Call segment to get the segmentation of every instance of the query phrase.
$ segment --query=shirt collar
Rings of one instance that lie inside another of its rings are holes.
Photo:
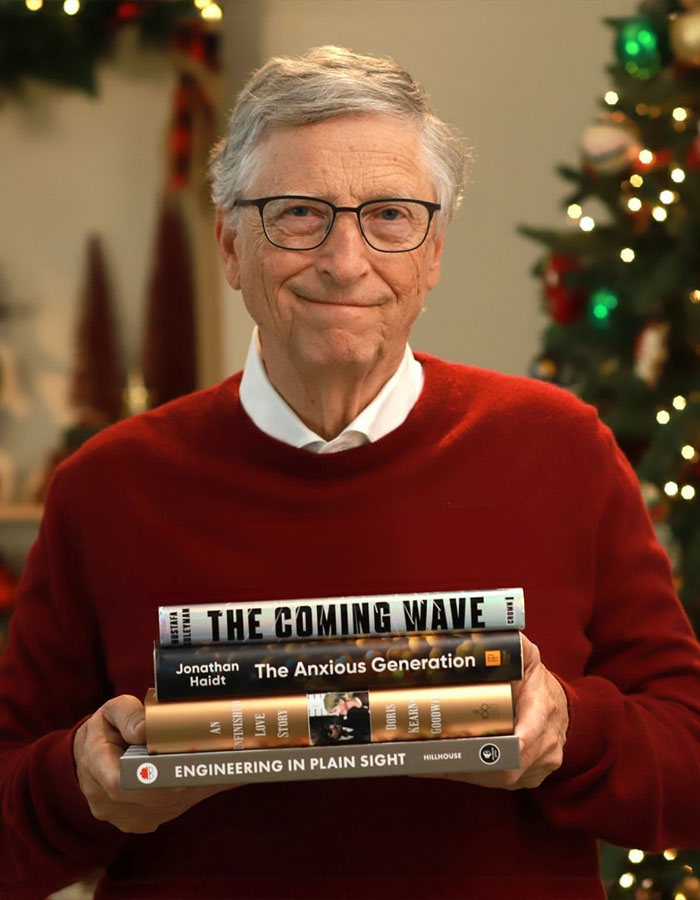
[[[330,441],[326,441],[305,425],[272,385],[266,373],[260,352],[257,326],[251,340],[240,386],[240,401],[245,411],[258,428],[270,436],[292,446],[322,453],[339,451],[378,440],[400,425],[405,420],[419,397],[423,384],[423,369],[407,345],[399,367],[376,396],[342,432]]]

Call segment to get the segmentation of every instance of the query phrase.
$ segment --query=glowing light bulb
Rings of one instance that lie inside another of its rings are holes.
[[[41,9],[43,5],[43,0],[25,0],[25,4],[28,10],[33,12]]]
[[[640,116],[646,115],[648,112],[648,106],[643,103],[638,103],[635,107],[636,113]]]
[[[664,491],[668,496],[672,497],[678,495],[678,486],[676,482],[670,481],[664,485]],[[675,858],[666,856],[666,853],[675,851],[664,851],[664,857],[669,860]]]
[[[212,2],[212,0],[194,0],[194,4],[197,9],[202,10]]]
[[[672,114],[673,119],[678,122],[684,122],[688,117],[688,109],[681,107],[677,107],[673,109]]]
[[[595,227],[595,222],[593,218],[589,216],[585,216],[580,219],[579,224],[580,227],[583,231],[588,232],[592,231]]]
[[[684,459],[688,460],[692,460],[695,455],[695,448],[691,445],[684,445],[681,449],[681,454]]]
[[[663,425],[668,423],[670,420],[670,415],[668,411],[664,410],[659,410],[661,411],[657,412],[656,419],[658,423]]]
[[[676,183],[682,183],[685,179],[686,175],[684,170],[679,167],[675,167],[671,172],[671,179]]]
[[[624,263],[628,263],[632,262],[635,258],[635,254],[633,248],[623,248],[620,253],[620,257]]]
[[[619,99],[619,95],[613,90],[608,90],[604,96],[604,99],[607,104],[612,106],[618,103]]]
[[[642,203],[640,199],[636,197],[633,197],[628,200],[627,205],[631,212],[635,212],[639,211],[642,207]]]
[[[676,197],[674,192],[670,190],[663,190],[660,194],[659,198],[662,203],[667,204],[673,203]]]
[[[681,892],[677,892],[674,896],[674,900],[687,900],[686,896],[685,894]]]
[[[623,888],[628,888],[632,886],[635,882],[635,876],[631,873],[624,873],[619,879],[619,885]]]
[[[682,410],[686,408],[687,402],[685,397],[681,395],[676,395],[673,399],[672,403],[674,408],[678,410]]]
[[[695,488],[691,485],[687,484],[682,487],[680,491],[681,497],[685,500],[690,500],[694,499],[695,495]]]
[[[567,215],[572,219],[579,219],[582,214],[582,207],[578,204],[571,204],[567,210]]]
[[[80,0],[66,0],[63,4],[63,9],[64,13],[71,16],[76,14],[80,8]]]
[[[642,186],[644,182],[643,177],[638,174],[633,174],[630,178],[630,182],[633,187],[638,188]]]
[[[667,210],[662,207],[653,207],[652,214],[653,218],[658,222],[662,222],[666,220],[668,216]]]
[[[217,21],[222,19],[223,15],[222,8],[217,3],[213,2],[204,7],[201,12],[202,18],[209,21]]]
[[[700,290],[695,290],[690,292],[690,298],[691,302],[696,303],[700,303]]]
[[[677,849],[668,849],[663,852],[664,858],[670,861],[676,859],[677,855]]]
[[[631,849],[628,854],[628,858],[631,862],[636,864],[640,862],[644,859],[645,855],[643,851],[636,849]]]
[[[640,162],[646,165],[651,164],[654,159],[654,155],[649,149],[644,149],[639,152],[638,158]]]

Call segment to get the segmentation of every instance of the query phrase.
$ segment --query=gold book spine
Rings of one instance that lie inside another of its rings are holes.
[[[149,753],[172,753],[217,750],[242,750],[471,737],[513,734],[514,716],[511,685],[507,683],[426,687],[389,690],[344,692],[340,691],[302,695],[170,702],[158,702],[151,688],[145,700],[147,745]]]

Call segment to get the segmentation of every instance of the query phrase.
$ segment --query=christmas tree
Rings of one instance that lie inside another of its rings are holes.
[[[536,272],[543,280],[544,303],[551,319],[544,336],[543,353],[533,362],[531,375],[564,385],[595,406],[636,470],[659,537],[671,559],[681,599],[698,632],[700,628],[700,248],[700,0],[646,0],[632,20],[607,20],[614,33],[615,62],[610,66],[611,86],[601,101],[601,116],[583,132],[579,167],[563,165],[557,170],[571,187],[563,202],[568,221],[562,230],[523,227],[521,232],[546,244],[548,254],[536,264]]]
[[[534,269],[542,283],[543,302],[550,319],[544,334],[542,353],[533,361],[530,375],[565,386],[596,407],[635,469],[660,541],[669,554],[680,598],[700,634],[700,132],[700,0],[645,0],[631,19],[606,19],[613,33],[614,60],[609,69],[611,85],[601,102],[601,113],[582,135],[580,165],[560,165],[558,171],[569,187],[563,202],[567,222],[558,230],[523,227],[520,231],[544,244],[547,250]],[[638,900],[700,900],[700,851],[668,849],[663,855],[606,846],[601,846],[601,870],[611,898],[632,897]]]

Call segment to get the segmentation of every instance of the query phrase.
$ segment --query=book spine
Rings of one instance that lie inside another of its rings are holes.
[[[369,690],[416,686],[508,682],[522,678],[521,633],[516,631],[491,631],[423,636],[399,636],[379,638],[360,638],[342,641],[310,641],[285,644],[214,644],[179,647],[154,647],[155,691],[159,701],[266,695],[296,694],[336,690],[340,686],[346,690]]]
[[[230,602],[159,606],[159,639],[162,646],[212,642],[253,642],[290,641],[311,639],[478,630],[524,629],[525,624],[523,588],[509,588],[481,591],[454,590],[438,592],[263,601],[253,604]]]
[[[355,692],[340,691],[302,695],[171,702],[159,703],[152,688],[147,694],[145,705],[147,746],[150,753],[170,753],[221,750],[239,751],[253,749],[421,740],[435,740],[512,733],[514,724],[511,684],[484,685],[410,688],[389,691]]]
[[[203,785],[416,775],[493,771],[520,768],[519,739],[516,735],[482,738],[445,739],[437,744],[421,741],[342,746],[325,746],[271,750],[227,751],[149,755],[144,746],[135,745],[127,749],[120,759],[121,788],[126,790]]]

